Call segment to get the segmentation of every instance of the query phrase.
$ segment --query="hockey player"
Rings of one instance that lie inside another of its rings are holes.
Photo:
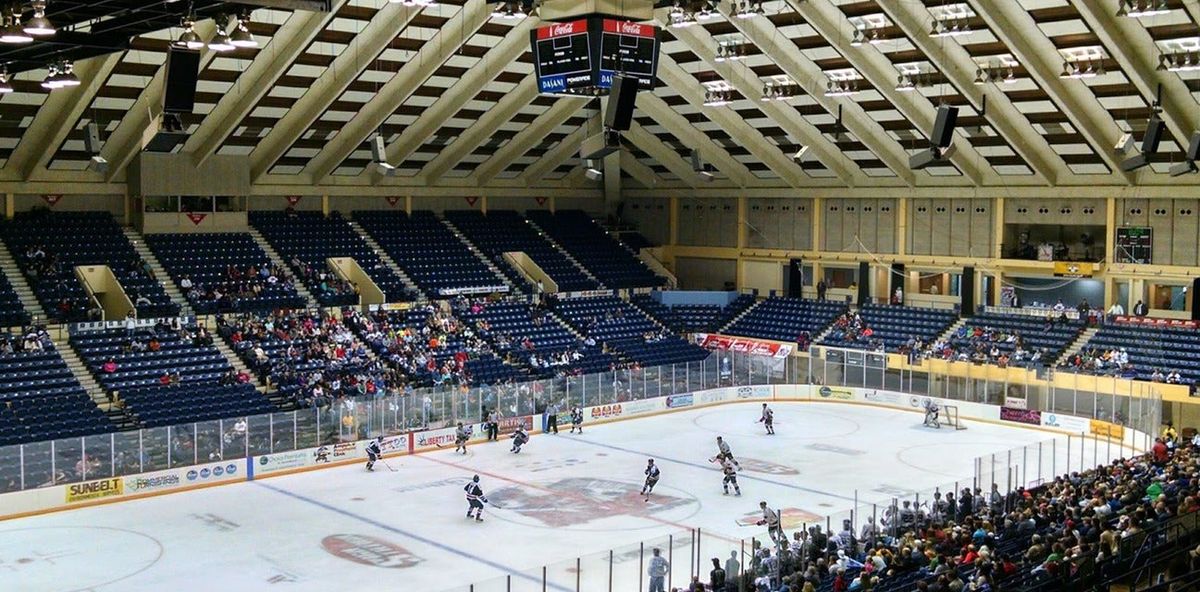
[[[574,434],[577,430],[580,434],[582,433],[583,415],[582,410],[577,406],[572,408],[570,415],[572,424],[570,433]]]
[[[939,414],[939,407],[932,399],[926,399],[924,406],[925,412],[924,427],[932,427],[940,429]]]
[[[768,533],[771,539],[778,544],[780,541],[784,541],[785,537],[782,530],[779,513],[768,507],[767,502],[761,501],[759,504],[764,517],[755,524],[760,526],[765,525],[768,527]]]
[[[373,464],[382,457],[382,448],[383,436],[381,435],[367,445],[365,450],[368,457],[368,461],[365,468],[369,471],[373,471]]]
[[[528,442],[529,438],[528,435],[522,426],[518,426],[514,432],[510,437],[512,438],[513,442],[510,452],[515,453],[519,453],[523,445]]]
[[[649,459],[647,467],[644,472],[645,476],[646,476],[645,483],[641,491],[647,502],[654,487],[657,483],[660,477],[660,471],[653,459]]]
[[[740,487],[737,481],[737,466],[731,457],[726,457],[722,462],[722,471],[724,475],[723,484],[723,489],[724,495],[728,495],[730,485],[733,486],[736,497],[741,495]]]
[[[470,518],[474,517],[476,521],[483,521],[481,516],[483,508],[483,504],[489,502],[479,484],[480,479],[478,475],[474,475],[472,481],[467,484],[464,489],[469,506],[466,517]]]
[[[759,422],[764,424],[768,435],[774,435],[773,424],[773,412],[766,403],[762,403],[762,415]]]
[[[455,452],[460,452],[465,455],[467,452],[467,447],[466,445],[471,436],[471,428],[464,426],[462,422],[458,422],[455,434],[455,441],[456,447]]]
[[[714,458],[710,459],[710,462],[715,462],[719,464],[723,464],[727,460],[731,461],[735,466],[740,469],[740,463],[736,460],[732,454],[731,449],[727,443],[720,435],[716,439],[718,447],[718,453]]]

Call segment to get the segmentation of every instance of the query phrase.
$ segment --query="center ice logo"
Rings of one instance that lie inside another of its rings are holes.
[[[788,507],[781,510],[781,524],[783,528],[788,530],[795,529],[808,524],[815,524],[820,522],[821,518],[819,515],[801,509]],[[737,520],[738,524],[744,526],[756,525],[762,518],[762,512],[756,512],[745,515]]]
[[[424,560],[402,547],[389,541],[369,535],[337,534],[325,537],[320,544],[326,552],[342,559],[365,565],[386,568],[408,568],[416,566]]]
[[[572,477],[541,484],[534,487],[506,487],[489,494],[490,499],[508,511],[512,511],[550,527],[563,527],[576,526],[620,515],[644,516],[694,503],[694,501],[656,492],[648,504],[639,492],[642,485],[611,480],[580,477]]]

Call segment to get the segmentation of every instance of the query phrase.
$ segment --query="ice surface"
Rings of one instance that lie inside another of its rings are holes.
[[[551,590],[608,590],[609,550],[613,550],[614,590],[635,590],[642,559],[654,545],[673,557],[673,585],[683,586],[695,562],[691,529],[700,528],[699,573],[707,574],[710,557],[727,557],[760,528],[738,526],[737,519],[752,521],[761,499],[784,511],[788,528],[851,509],[859,500],[857,522],[873,512],[870,502],[927,495],[934,487],[967,486],[981,469],[1003,489],[1067,470],[1087,465],[1122,451],[1075,438],[1069,453],[1066,440],[1041,431],[969,422],[965,431],[923,429],[920,414],[834,403],[775,403],[777,436],[763,435],[756,403],[705,408],[585,428],[584,435],[536,435],[519,455],[509,454],[507,443],[473,445],[466,457],[447,450],[388,460],[398,471],[366,472],[360,464],[9,521],[0,524],[0,589],[27,592],[147,590],[195,591],[290,590],[321,592],[372,588],[421,591],[506,589],[519,590],[541,590],[542,565]],[[707,459],[716,453],[715,436],[723,435],[743,464],[742,497],[722,496],[720,472]],[[466,520],[463,486],[476,473],[487,495],[503,509],[487,508],[482,524]],[[638,493],[648,457],[660,464],[663,478],[648,503]],[[1009,449],[1034,445],[1012,462],[1026,467],[1014,475],[1007,472]],[[974,459],[999,452],[995,469]]]

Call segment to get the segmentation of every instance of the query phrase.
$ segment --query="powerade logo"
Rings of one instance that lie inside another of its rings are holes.
[[[206,479],[210,476],[211,472],[209,468],[205,468],[200,470],[200,478],[202,479]]]
[[[215,477],[219,477],[223,475],[224,473],[224,468],[220,466],[219,466],[212,468],[212,475]]]
[[[228,464],[225,468],[225,473],[230,476],[234,475],[237,471],[237,464]]]

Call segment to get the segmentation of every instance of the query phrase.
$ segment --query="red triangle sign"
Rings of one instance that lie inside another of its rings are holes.
[[[206,218],[207,214],[203,213],[188,212],[186,215],[192,222],[194,225],[198,225]]]
[[[547,197],[543,196],[538,196],[534,198],[539,206],[540,206],[545,204],[547,200]]]
[[[475,205],[479,198],[476,196],[467,196],[469,197],[465,197],[465,199],[468,203],[469,205],[473,207]]]
[[[41,197],[52,207],[54,206],[62,199],[63,195],[59,194],[45,194]]]
[[[401,198],[398,196],[388,196],[386,199],[390,206],[395,207]]]
[[[297,195],[290,195],[285,197],[288,201],[289,205],[294,206],[301,200],[301,196]]]

